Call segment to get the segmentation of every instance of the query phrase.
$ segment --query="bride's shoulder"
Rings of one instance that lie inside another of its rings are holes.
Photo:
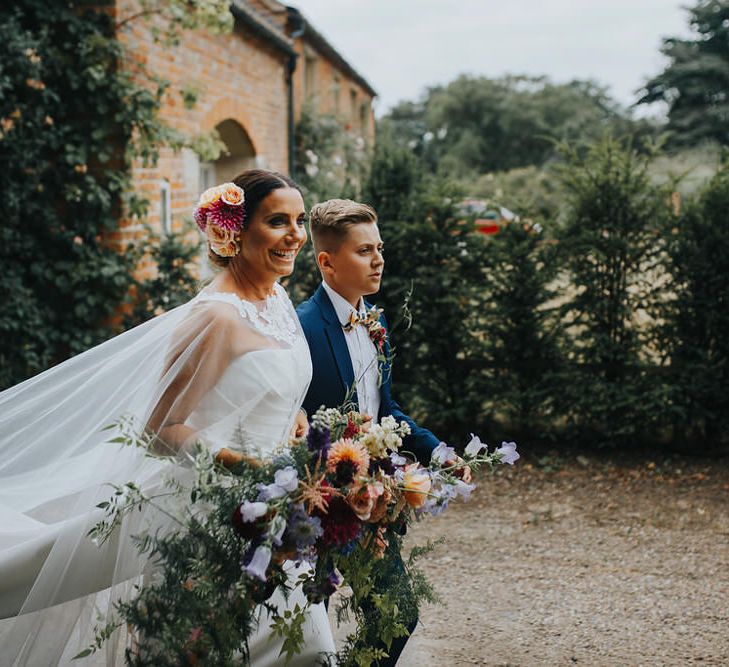
[[[207,328],[215,329],[219,333],[237,328],[241,321],[240,303],[237,297],[231,294],[227,297],[222,293],[214,294],[207,294],[202,292],[190,302],[190,319],[193,323],[193,329]]]

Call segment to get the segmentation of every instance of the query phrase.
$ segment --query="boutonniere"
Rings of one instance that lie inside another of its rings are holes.
[[[380,319],[383,309],[373,306],[363,314],[352,311],[349,318],[348,322],[343,325],[343,329],[347,332],[351,331],[358,325],[364,326],[367,331],[370,338],[381,355],[387,338],[387,332],[385,327],[381,324]]]

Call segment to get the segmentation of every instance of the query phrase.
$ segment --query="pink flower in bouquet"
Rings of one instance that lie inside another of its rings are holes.
[[[372,510],[368,521],[371,523],[378,523],[384,518],[387,512],[392,496],[391,490],[384,485],[382,494],[378,496]]]
[[[361,483],[351,488],[346,498],[347,502],[357,516],[362,521],[366,521],[370,520],[372,512],[379,497],[383,495],[384,491],[384,485],[380,482],[371,482],[369,483]]]
[[[327,470],[335,475],[337,485],[346,485],[352,482],[358,475],[366,475],[368,470],[370,461],[369,454],[363,445],[348,438],[343,438],[332,444],[327,461]]]
[[[348,417],[348,423],[342,437],[346,439],[350,439],[353,438],[360,433],[360,428],[354,421],[350,414]]]
[[[252,577],[258,578],[263,581],[266,581],[266,573],[272,557],[272,553],[271,548],[265,545],[260,545],[255,550],[250,561],[244,566],[244,570]]]
[[[427,471],[416,463],[405,466],[402,482],[403,489],[403,496],[408,505],[413,508],[419,508],[426,502],[432,483],[431,478]]]

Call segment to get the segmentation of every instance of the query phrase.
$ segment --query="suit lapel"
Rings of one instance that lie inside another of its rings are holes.
[[[338,319],[333,306],[324,288],[320,285],[313,298],[319,308],[325,324],[324,328],[337,368],[343,389],[345,393],[353,386],[355,381],[353,367],[341,324]],[[351,399],[357,404],[356,392]]]

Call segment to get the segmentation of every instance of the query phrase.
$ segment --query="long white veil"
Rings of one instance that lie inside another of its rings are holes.
[[[128,597],[149,572],[149,565],[138,553],[130,537],[160,520],[144,511],[126,518],[109,541],[98,547],[87,535],[104,514],[96,505],[112,496],[113,486],[133,481],[147,491],[161,484],[165,474],[185,475],[178,455],[195,440],[207,443],[213,450],[232,445],[229,435],[236,426],[252,421],[252,441],[256,442],[255,419],[248,420],[281,385],[266,383],[272,374],[261,355],[249,355],[254,351],[291,348],[293,339],[254,325],[256,306],[231,295],[200,295],[191,301],[1,393],[0,397],[0,666],[65,664],[93,641],[95,625],[119,598]],[[151,458],[141,449],[110,442],[118,433],[103,429],[122,418],[130,420],[173,454],[169,457]],[[133,639],[120,630],[95,657],[98,664],[121,664],[125,645]],[[277,417],[279,437],[285,435],[306,389],[306,385],[284,404],[285,412]],[[220,387],[247,373],[255,379],[222,392]],[[291,309],[283,290],[277,286],[277,296]]]

